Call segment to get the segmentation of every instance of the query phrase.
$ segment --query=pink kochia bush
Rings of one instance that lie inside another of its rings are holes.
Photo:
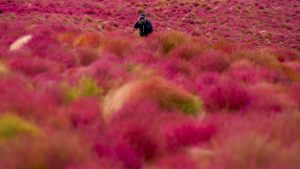
[[[148,167],[145,168],[148,169],[154,169],[158,168],[167,169],[183,169],[181,168],[190,169],[199,168],[197,164],[197,162],[187,155],[181,154],[169,154],[163,157],[154,164]]]
[[[229,67],[229,62],[227,57],[225,53],[214,51],[209,51],[211,52],[207,52],[200,55],[191,60],[191,63],[193,63],[195,67],[195,69],[201,72],[203,71],[222,72],[228,69]]]
[[[28,116],[39,117],[49,115],[48,113],[57,113],[57,100],[48,93],[34,91],[32,84],[29,79],[16,75],[10,75],[12,76],[3,77],[1,78],[0,85],[1,90],[0,101],[1,112],[4,111],[10,111],[18,113],[23,116]]]
[[[296,110],[296,106],[295,102],[288,94],[284,92],[284,88],[282,86],[265,83],[260,83],[249,88],[252,96],[251,97],[256,101],[251,103],[251,106],[252,110],[256,110],[256,112],[265,112],[263,113],[278,112],[291,111]],[[261,97],[265,95],[270,97]]]
[[[263,78],[261,77],[260,76],[260,69],[254,65],[250,62],[245,60],[241,60],[243,61],[234,62],[231,66],[229,71],[227,72],[229,76],[245,83],[247,83],[252,84],[257,82]]]
[[[291,88],[291,93],[292,97],[295,101],[296,105],[297,103],[298,109],[299,111],[300,107],[300,94],[299,96],[300,90],[300,85],[298,82],[297,84],[293,84],[293,86]]]
[[[299,147],[289,146],[283,145],[279,142],[272,140],[260,135],[250,134],[241,137],[232,138],[227,141],[224,148],[218,151],[215,157],[214,162],[208,167],[213,169],[222,168],[229,168],[236,169],[240,168],[251,169],[253,168],[270,169],[276,168],[281,169],[288,168],[295,169],[300,166],[297,160],[296,156],[299,155]]]
[[[226,80],[219,81],[215,84],[211,85],[204,90],[200,91],[200,95],[203,97],[205,109],[211,112],[222,111],[224,111],[235,112],[245,110],[250,104],[252,100],[249,92],[241,83],[240,85],[238,81],[230,80],[224,79]],[[208,81],[214,81],[208,79],[207,83],[212,83]]]
[[[160,77],[148,77],[148,78],[136,80],[137,81],[130,82],[122,86],[118,89],[109,94],[104,103],[104,110],[105,116],[108,120],[113,114],[113,113],[117,111],[130,101],[146,101],[148,100],[156,102],[161,108],[170,111],[176,111],[181,112],[185,114],[190,114],[194,115],[201,114],[203,115],[203,112],[201,112],[201,104],[199,99],[183,89],[172,84],[164,79]],[[148,91],[150,92],[143,92]]]
[[[216,131],[214,125],[210,124],[202,124],[202,121],[197,122],[190,117],[185,115],[167,112],[161,112],[159,106],[152,102],[136,102],[134,103],[128,104],[119,111],[111,120],[109,124],[109,135],[117,141],[120,140],[130,145],[138,156],[141,158],[140,160],[148,163],[159,158],[163,155],[180,151],[191,146],[199,146],[209,141]]]
[[[118,113],[118,116],[114,116],[114,118],[109,122],[107,132],[107,136],[101,139],[98,139],[94,147],[95,151],[100,158],[108,158],[113,159],[120,162],[126,168],[131,168],[136,169],[140,168],[143,163],[154,158],[158,155],[159,143],[153,132],[154,126],[151,122],[151,119],[155,119],[157,114],[159,110],[150,104],[142,103],[136,106],[130,106],[128,105],[122,109],[122,113]]]
[[[210,139],[215,132],[216,130],[215,126],[211,125],[195,124],[184,124],[184,123],[177,126],[170,126],[169,129],[170,130],[166,129],[166,133],[167,145],[171,150],[176,150],[176,148],[184,146],[193,146],[198,145],[203,142],[205,142]]]
[[[36,58],[24,57],[26,58],[22,57],[21,58],[17,58],[11,59],[9,64],[12,71],[13,70],[18,71],[24,73],[28,75],[33,76],[37,75],[41,73],[58,73],[62,71],[64,67],[63,65],[57,62],[52,61],[44,58],[45,59],[34,57]]]
[[[118,166],[123,166],[120,168],[127,168],[138,169],[140,168],[142,164],[142,160],[141,159],[134,150],[133,148],[126,143],[122,142],[120,142],[118,143],[109,144],[109,143],[104,144],[99,143],[95,144],[94,149],[94,150],[100,159],[102,159],[106,161],[111,159],[114,163],[120,165]]]
[[[229,168],[270,169],[299,169],[300,143],[299,130],[299,98],[298,51],[248,48],[240,44],[233,44],[221,41],[217,42],[208,40],[178,31],[160,31],[164,26],[155,12],[149,16],[157,19],[152,23],[158,27],[150,37],[143,38],[135,37],[127,27],[124,32],[106,32],[107,25],[120,29],[136,18],[135,6],[151,8],[156,5],[159,11],[167,9],[167,16],[180,16],[191,10],[193,14],[182,16],[186,22],[212,30],[216,27],[207,28],[210,19],[198,21],[196,16],[209,14],[224,8],[213,8],[214,4],[225,5],[234,1],[218,2],[159,2],[152,4],[134,1],[121,3],[105,0],[96,4],[79,0],[75,8],[70,1],[64,3],[67,7],[56,1],[50,2],[34,0],[29,10],[41,12],[28,12],[28,4],[24,4],[20,1],[0,3],[6,11],[14,10],[26,14],[24,18],[19,15],[4,12],[0,17],[0,59],[0,169],[159,169],[225,169]],[[16,40],[29,34],[30,40],[18,48],[10,49]],[[76,22],[76,29],[53,23],[53,18],[65,23]],[[115,17],[125,20],[118,24],[109,20]],[[107,4],[112,11],[117,6],[116,14],[105,10]],[[102,15],[106,19],[100,20],[89,15]],[[51,25],[40,24],[46,17]],[[127,10],[126,15],[120,15],[119,10]],[[80,13],[89,13],[83,19]],[[64,16],[70,12],[77,15]],[[185,27],[179,22],[176,27]],[[82,31],[78,29],[87,29],[92,31]],[[48,14],[39,13],[46,10]]]
[[[70,121],[73,127],[74,126],[76,128],[83,128],[86,126],[91,126],[100,125],[99,128],[102,124],[102,127],[104,124],[101,113],[101,109],[100,105],[97,100],[97,98],[89,97],[91,98],[83,98],[70,103],[69,107],[67,111],[70,117]]]

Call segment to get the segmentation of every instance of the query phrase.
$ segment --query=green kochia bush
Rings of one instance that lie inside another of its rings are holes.
[[[93,96],[97,96],[102,92],[100,88],[99,88],[94,80],[88,77],[84,76],[79,80],[79,82],[78,83],[71,87],[66,87],[66,100],[69,101],[76,100],[77,98],[84,97]]]
[[[199,99],[195,96],[184,89],[174,85],[168,81],[160,77],[149,77],[151,78],[142,79],[130,82],[113,91],[106,96],[104,103],[104,113],[107,119],[108,118],[127,104],[133,102],[139,101],[140,102],[149,101],[153,102],[158,105],[161,109],[165,111],[176,112],[180,112],[184,114],[191,115],[203,115],[204,113],[201,109],[201,103]]]
[[[23,135],[34,136],[40,134],[40,130],[34,125],[22,119],[17,116],[10,114],[5,114],[0,117],[0,141],[4,140],[11,139],[15,138],[16,136]]]
[[[170,95],[166,95],[166,96],[159,99],[159,105],[163,108],[168,110],[172,110],[174,111],[179,110],[179,111],[184,113],[185,114],[197,114],[201,109],[201,104],[200,100],[196,97],[195,96],[189,97],[183,97],[180,95],[176,93],[170,93]]]

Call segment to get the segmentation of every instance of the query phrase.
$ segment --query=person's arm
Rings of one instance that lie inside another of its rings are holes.
[[[140,22],[136,22],[134,26],[135,30],[136,29],[140,28],[141,24],[140,26]]]

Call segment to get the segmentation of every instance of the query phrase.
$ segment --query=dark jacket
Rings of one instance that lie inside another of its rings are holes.
[[[137,22],[136,22],[134,26],[135,29],[139,29],[139,33],[141,37],[142,36],[143,37],[148,35],[153,32],[153,28],[151,22],[147,20],[143,23]]]

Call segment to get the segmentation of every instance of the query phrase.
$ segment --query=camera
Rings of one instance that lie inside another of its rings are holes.
[[[139,21],[144,21],[145,19],[143,16],[139,18]]]

